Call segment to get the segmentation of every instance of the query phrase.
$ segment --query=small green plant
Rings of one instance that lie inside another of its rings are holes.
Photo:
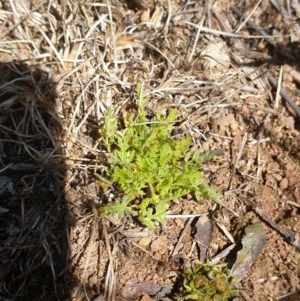
[[[155,221],[162,222],[171,200],[182,197],[193,192],[198,200],[201,197],[219,199],[215,190],[206,186],[202,182],[202,165],[204,161],[210,158],[210,154],[201,154],[199,150],[191,154],[190,149],[192,142],[191,137],[186,137],[179,140],[170,137],[176,121],[177,110],[172,110],[165,116],[159,113],[149,120],[145,110],[147,102],[139,86],[137,92],[137,102],[138,108],[136,114],[130,114],[124,117],[122,128],[117,117],[112,110],[108,110],[103,126],[100,132],[103,137],[104,144],[107,150],[107,165],[104,169],[104,175],[98,175],[103,188],[112,186],[118,190],[120,197],[105,205],[101,209],[102,213],[110,213],[117,214],[122,218],[127,213],[137,216],[140,221],[149,228],[153,228]]]
[[[227,301],[233,298],[237,293],[233,286],[233,281],[228,281],[228,275],[229,271],[228,269],[215,266],[209,263],[201,265],[195,265],[192,269],[188,270],[184,273],[183,285],[180,289],[178,300],[181,301],[188,301],[192,300],[201,301]]]

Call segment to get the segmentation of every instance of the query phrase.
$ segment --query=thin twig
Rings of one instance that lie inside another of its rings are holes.
[[[172,16],[172,4],[170,0],[168,0],[168,14],[167,19],[165,23],[164,30],[164,34],[165,38],[167,37],[169,30],[170,23]]]
[[[252,20],[248,19],[246,22],[246,24],[256,30],[261,36],[259,37],[263,38],[267,38],[269,43],[275,46],[275,42],[274,42],[270,39],[274,38],[278,38],[280,36],[276,36],[268,35],[266,31],[260,28],[258,28]],[[230,6],[230,9],[237,15],[241,18],[243,15],[243,13],[235,6]],[[250,35],[249,37],[251,37]],[[281,37],[283,37],[282,35]]]
[[[275,104],[274,108],[277,109],[278,109],[279,105],[279,99],[281,88],[282,81],[283,75],[282,77],[283,73],[283,68],[281,65],[280,69],[280,73],[279,74],[277,87],[276,92],[275,100]]]
[[[269,218],[258,206],[249,200],[244,200],[245,203],[251,206],[252,210],[267,224],[276,231],[282,236],[283,236],[286,241],[290,244],[294,246],[299,252],[300,250],[300,240],[297,240],[295,237],[294,233],[291,232],[284,229]]]
[[[188,60],[189,64],[191,62],[195,52],[198,44],[201,31],[201,30],[202,29],[198,28],[195,39],[191,53],[189,55]],[[201,27],[204,22],[204,16],[203,16],[200,21],[200,24],[199,24]]]
[[[212,265],[214,265],[218,264],[223,258],[227,257],[231,250],[233,250],[236,246],[236,244],[234,243],[232,244],[223,250],[215,256],[214,257],[210,259],[210,263],[211,261]]]
[[[259,0],[253,8],[250,13],[245,19],[238,27],[236,31],[236,33],[240,31],[248,21],[251,17],[255,11],[262,1],[263,0]]]
[[[105,283],[105,292],[106,300],[110,301],[114,301],[115,300],[116,288],[115,277],[114,268],[114,264],[113,253],[111,249],[110,242],[108,234],[106,225],[103,217],[101,217],[102,229],[103,229],[104,239],[106,246],[106,248],[108,253],[109,261],[106,274]]]
[[[184,228],[180,235],[174,248],[172,252],[171,257],[177,254],[178,249],[181,242],[188,228],[191,224],[195,217],[190,217],[186,223]]]
[[[280,93],[280,94],[284,99],[290,106],[295,112],[298,116],[299,118],[300,116],[300,108],[292,99],[288,94],[283,88],[281,88]],[[268,72],[267,77],[268,79],[271,84],[275,89],[278,85],[276,79],[269,73]]]
[[[197,28],[206,33],[212,34],[212,35],[228,37],[234,38],[245,39],[259,39],[264,38],[271,39],[278,38],[289,37],[292,35],[276,35],[276,36],[264,34],[260,35],[241,35],[233,33],[228,33],[223,31],[215,30],[189,22],[185,22],[185,24],[193,26],[196,28]]]
[[[236,158],[234,162],[234,165],[232,169],[231,176],[229,182],[229,188],[231,191],[232,187],[232,181],[235,174],[238,163],[242,156],[242,154],[244,150],[247,140],[248,135],[246,132],[243,137],[242,142],[241,142],[239,150],[236,156]]]

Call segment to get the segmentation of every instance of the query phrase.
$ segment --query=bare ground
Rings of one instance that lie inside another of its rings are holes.
[[[265,241],[264,249],[252,259],[251,268],[243,273],[236,300],[300,300],[299,265],[300,198],[299,115],[299,25],[300,7],[297,1],[258,1],[254,4],[244,1],[109,1],[105,2],[67,1],[12,1],[0,3],[0,199],[0,300],[176,300],[184,268],[197,261],[207,259],[232,268],[247,226],[260,223]],[[222,197],[222,205],[187,197],[173,202],[165,222],[154,230],[145,229],[129,216],[123,220],[110,216],[100,216],[97,208],[103,198],[95,173],[101,165],[104,151],[98,130],[102,123],[105,112],[110,106],[123,115],[135,99],[137,83],[141,83],[150,100],[150,110],[166,112],[169,108],[177,107],[181,115],[177,127],[184,135],[192,135],[195,149],[212,152],[216,156],[205,165],[205,182],[216,187]],[[205,214],[213,226],[207,254],[197,244],[195,237],[198,217]]]

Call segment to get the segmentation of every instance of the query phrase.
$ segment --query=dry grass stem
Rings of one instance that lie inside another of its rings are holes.
[[[276,90],[275,102],[274,107],[276,109],[278,109],[279,105],[280,92],[281,88],[283,73],[283,68],[281,65],[279,75],[278,82]]]

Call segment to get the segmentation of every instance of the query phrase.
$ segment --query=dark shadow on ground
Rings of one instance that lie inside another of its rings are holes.
[[[56,110],[56,100],[55,87],[48,73],[38,68],[29,68],[26,64],[17,61],[8,63],[0,63],[0,300],[69,300],[69,289],[67,284],[72,282],[68,273],[67,259],[69,250],[68,243],[68,213],[64,192],[65,169],[63,151],[61,146],[62,126]]]

